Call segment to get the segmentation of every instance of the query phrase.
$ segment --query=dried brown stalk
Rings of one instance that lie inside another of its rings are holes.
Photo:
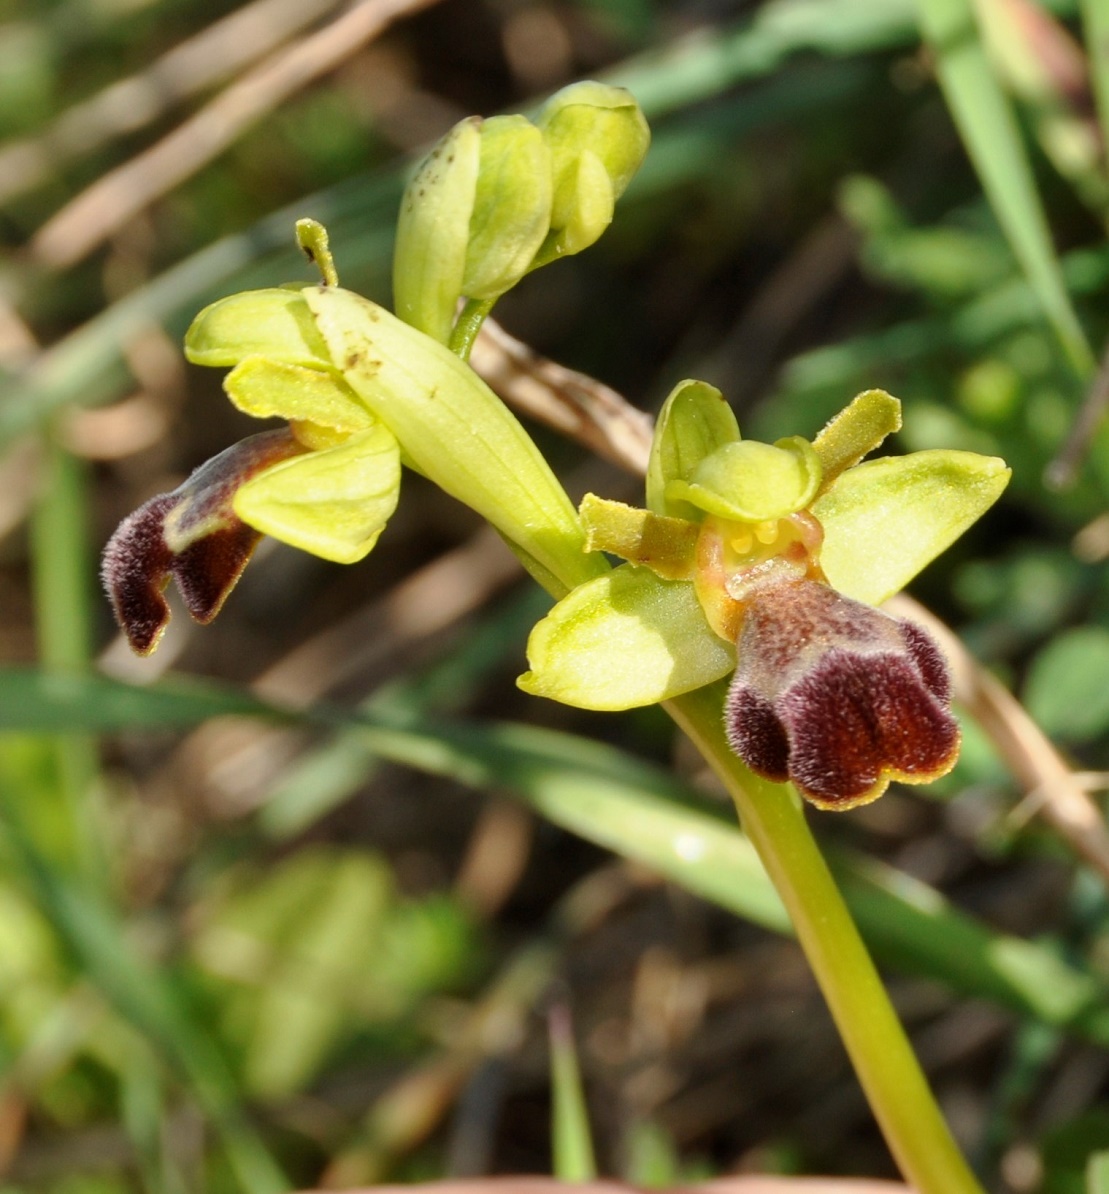
[[[54,215],[35,235],[30,246],[32,255],[42,264],[59,269],[75,264],[155,200],[186,179],[231,144],[246,129],[294,93],[335,68],[397,20],[432,5],[438,0],[364,0],[323,28],[280,51],[227,87],[221,94],[159,142],[99,179]]]

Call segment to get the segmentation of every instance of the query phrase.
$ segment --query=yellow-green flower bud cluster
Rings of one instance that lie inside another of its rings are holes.
[[[613,218],[614,206],[644,158],[651,138],[644,116],[630,93],[592,81],[568,86],[550,99],[533,122],[520,115],[465,119],[455,126],[422,161],[405,191],[398,222],[394,266],[394,308],[400,318],[444,344],[449,341],[460,298],[492,303],[531,270],[559,257],[580,252],[597,240]]]

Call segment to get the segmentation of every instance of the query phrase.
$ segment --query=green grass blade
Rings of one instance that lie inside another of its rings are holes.
[[[1075,370],[1085,379],[1094,372],[1095,360],[1068,294],[1024,145],[1010,104],[995,76],[979,34],[971,0],[919,0],[921,28],[936,59],[939,82],[954,120],[993,211]]]
[[[1078,0],[1097,113],[1103,145],[1109,147],[1109,6],[1102,0]]]
[[[551,1060],[552,1106],[552,1152],[554,1176],[562,1182],[588,1182],[596,1178],[596,1167],[585,1098],[569,1009],[564,1003],[557,1003],[549,1011],[549,1032]]]
[[[208,681],[176,680],[146,688],[92,674],[55,674],[31,668],[0,669],[0,730],[51,733],[63,731],[105,732],[193,726],[211,717],[238,714],[274,715],[273,709],[240,690]]]

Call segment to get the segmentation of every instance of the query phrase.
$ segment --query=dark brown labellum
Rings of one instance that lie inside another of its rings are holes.
[[[170,612],[163,593],[171,577],[175,580],[186,608],[195,621],[206,624],[214,618],[245,567],[261,535],[237,517],[232,505],[236,488],[266,468],[303,450],[286,429],[254,435],[206,462],[172,493],[156,495],[123,521],[108,542],[102,559],[102,577],[118,621],[135,653],[145,655],[154,650],[168,622]]]
[[[748,605],[737,645],[739,662],[726,703],[726,727],[732,748],[756,773],[776,781],[792,780],[806,798],[823,808],[846,809],[877,799],[893,779],[910,783],[925,782],[948,772],[958,756],[960,734],[950,709],[951,687],[946,662],[924,629],[847,598],[819,581],[802,580],[771,587],[755,596]]]

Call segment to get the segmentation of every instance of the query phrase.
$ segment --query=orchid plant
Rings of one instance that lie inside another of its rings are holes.
[[[204,623],[214,617],[264,534],[336,562],[352,563],[370,553],[398,502],[403,466],[414,469],[486,518],[556,603],[530,636],[524,691],[586,708],[615,710],[663,702],[732,792],[746,829],[781,892],[891,1147],[920,1194],[957,1194],[978,1189],[944,1124],[845,907],[810,836],[794,790],[821,808],[845,809],[877,798],[891,781],[923,783],[953,766],[959,742],[946,663],[925,630],[877,609],[996,501],[1009,477],[1001,460],[941,450],[862,462],[900,423],[900,403],[880,390],[860,394],[811,441],[796,435],[769,445],[744,439],[722,394],[702,382],[682,382],[668,398],[657,421],[643,510],[588,494],[578,511],[516,417],[466,364],[471,344],[496,299],[534,269],[587,247],[601,235],[649,146],[646,122],[632,97],[620,89],[582,82],[555,95],[533,121],[519,115],[462,121],[428,154],[405,191],[398,227],[394,276],[395,313],[339,286],[324,229],[301,220],[297,236],[322,273],[321,285],[291,285],[229,296],[200,312],[185,338],[192,362],[230,369],[223,384],[233,404],[250,415],[286,421],[222,452],[172,493],[154,497],[122,524],[104,551],[104,578],[120,624],[137,653],[153,651],[169,617],[163,589],[174,577],[191,616]]]

